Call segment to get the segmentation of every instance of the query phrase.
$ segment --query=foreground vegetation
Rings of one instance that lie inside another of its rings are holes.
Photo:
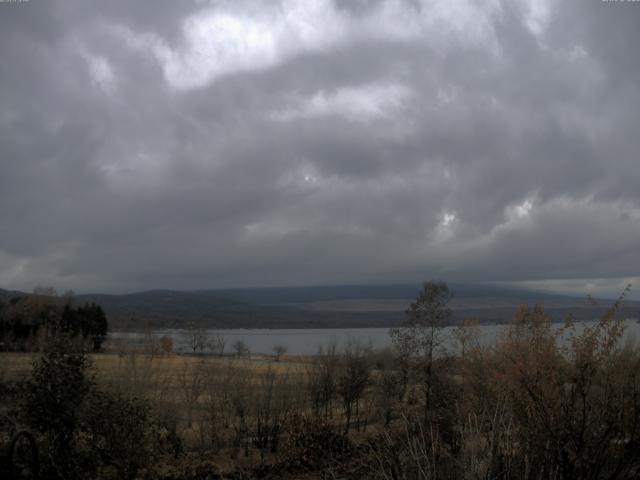
[[[3,433],[21,427],[33,433],[40,453],[39,469],[43,478],[148,478],[155,479],[256,478],[499,479],[637,479],[640,470],[640,351],[622,345],[623,320],[617,316],[624,294],[592,328],[578,328],[570,322],[557,329],[541,307],[522,307],[514,314],[513,323],[491,348],[481,348],[475,323],[467,322],[455,331],[459,347],[455,355],[443,352],[442,326],[448,322],[450,293],[445,283],[428,282],[407,311],[405,324],[391,332],[394,349],[378,351],[354,342],[339,350],[330,344],[313,357],[241,358],[159,353],[158,349],[89,355],[64,332],[50,337],[38,355],[3,353],[0,367]],[[30,474],[26,460],[24,470],[15,474]]]

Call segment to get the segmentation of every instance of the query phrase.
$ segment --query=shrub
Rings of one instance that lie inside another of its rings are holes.
[[[541,307],[523,308],[517,312],[513,325],[495,347],[494,354],[486,354],[484,367],[491,373],[485,377],[492,405],[504,404],[504,414],[512,424],[509,444],[516,468],[534,478],[593,479],[634,478],[640,470],[640,356],[637,352],[619,347],[624,323],[617,315],[617,304],[593,327],[584,327],[581,332],[571,322],[559,329],[553,327],[549,318]],[[475,394],[475,411],[482,411],[487,401],[486,386]]]
[[[102,472],[99,478],[129,479],[134,478],[139,469],[146,465],[148,457],[146,437],[148,418],[148,406],[139,400],[113,396],[104,392],[94,391],[88,396],[82,411],[82,429],[88,434],[86,447],[90,455],[99,461]]]
[[[147,427],[147,407],[137,400],[114,396],[98,391],[92,377],[88,374],[89,360],[84,353],[68,353],[69,340],[64,337],[58,337],[43,356],[34,362],[31,378],[21,386],[21,400],[20,417],[24,423],[38,433],[42,451],[45,477],[70,479],[79,478],[92,478],[100,471],[100,478],[133,478],[138,470],[145,464],[147,458],[144,438]]]
[[[161,347],[163,352],[168,355],[172,353],[173,349],[173,342],[172,338],[166,335],[164,335],[160,340]]]
[[[21,414],[24,423],[40,434],[45,448],[45,460],[50,468],[57,476],[74,478],[83,471],[89,470],[89,465],[81,465],[80,459],[75,455],[76,449],[77,434],[80,430],[80,413],[87,396],[94,387],[93,382],[87,375],[88,359],[83,353],[67,354],[69,340],[62,337],[54,342],[46,354],[34,362],[31,378],[22,385],[23,404]]]

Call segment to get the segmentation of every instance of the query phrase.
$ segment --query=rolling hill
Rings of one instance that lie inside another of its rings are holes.
[[[96,302],[106,310],[112,328],[125,329],[136,329],[166,327],[181,327],[190,323],[211,328],[324,328],[389,327],[399,324],[403,320],[404,312],[421,287],[414,284],[391,285],[361,285],[339,286],[252,288],[186,291],[170,290],[153,290],[120,295],[98,294],[77,295],[73,301],[79,303]],[[451,305],[453,312],[452,322],[456,323],[466,318],[475,318],[484,323],[505,323],[510,321],[516,308],[522,304],[542,303],[555,321],[563,321],[569,314],[578,320],[593,319],[603,314],[613,301],[607,300],[595,305],[582,298],[493,285],[450,283],[450,288],[454,295]],[[626,302],[624,316],[636,316],[640,308],[640,302]],[[0,290],[0,298],[26,294],[21,292]]]

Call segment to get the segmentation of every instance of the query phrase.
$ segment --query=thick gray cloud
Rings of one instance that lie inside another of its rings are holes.
[[[436,0],[331,1],[325,0],[148,2],[46,1],[0,3],[0,287],[28,289],[38,283],[82,291],[368,282],[405,282],[437,277],[453,280],[522,282],[541,288],[611,291],[640,277],[640,170],[638,166],[640,111],[640,4],[634,2],[497,0],[451,2]]]

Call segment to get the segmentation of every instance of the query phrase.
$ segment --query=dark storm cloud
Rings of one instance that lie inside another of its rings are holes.
[[[558,288],[588,282],[604,288],[639,276],[640,205],[637,131],[640,107],[640,60],[634,51],[639,39],[640,6],[629,2],[458,2],[381,0],[376,2],[285,1],[267,6],[254,2],[31,2],[0,5],[0,287],[29,288],[39,282],[82,291],[290,284],[408,281],[437,277],[459,280],[529,281]]]

